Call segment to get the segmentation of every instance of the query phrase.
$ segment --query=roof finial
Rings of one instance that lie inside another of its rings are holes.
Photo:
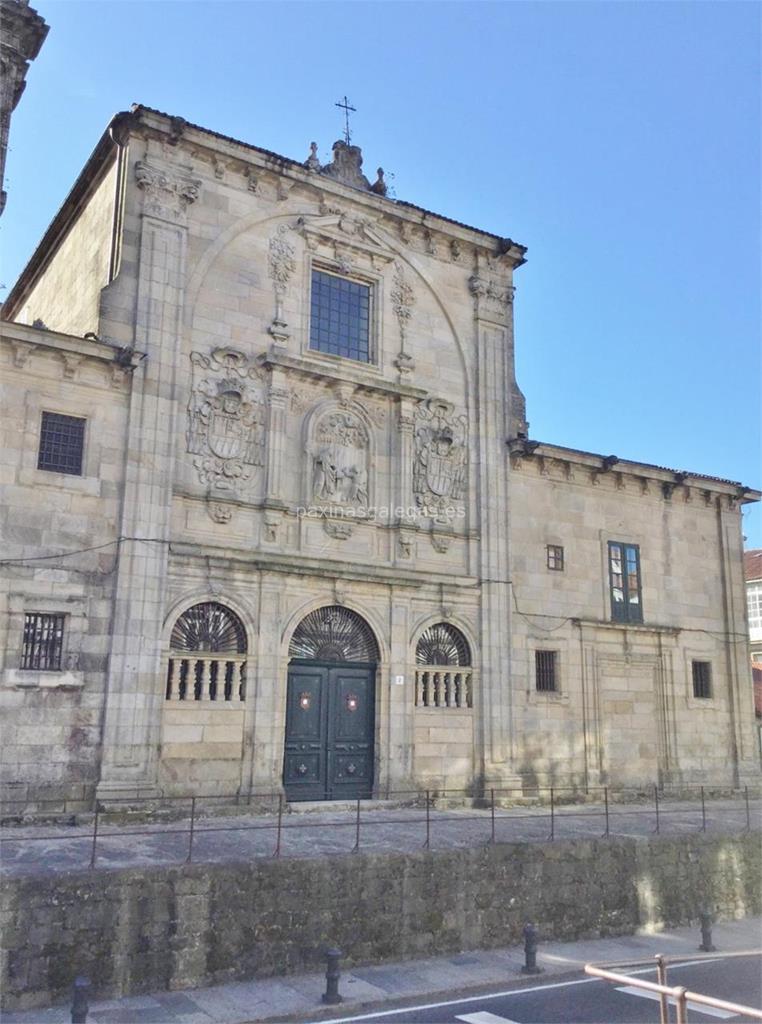
[[[344,110],[345,114],[345,130],[344,132],[346,145],[349,145],[351,141],[351,135],[349,125],[349,111],[356,112],[356,108],[350,105],[347,96],[345,95],[342,102],[338,102],[334,105]]]

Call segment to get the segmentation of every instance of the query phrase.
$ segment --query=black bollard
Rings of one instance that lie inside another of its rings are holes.
[[[75,978],[72,989],[71,1024],[86,1024],[89,1006],[90,982],[88,978],[83,976],[79,976]]]
[[[698,949],[707,953],[716,951],[716,947],[712,944],[712,931],[713,917],[711,913],[708,909],[704,908],[700,912],[699,916],[700,920],[702,942]]]
[[[343,999],[339,992],[339,980],[340,976],[339,965],[339,961],[342,955],[341,951],[337,948],[327,949],[325,953],[327,962],[326,979],[326,991],[322,997],[323,1003],[330,1004],[336,1004],[341,1003]]]
[[[521,973],[532,975],[542,973],[543,969],[536,964],[538,939],[537,938],[537,930],[533,924],[526,923],[523,930],[524,941],[525,963],[521,969]]]

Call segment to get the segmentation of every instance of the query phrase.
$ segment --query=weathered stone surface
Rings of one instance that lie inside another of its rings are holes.
[[[2,986],[5,1009],[37,1006],[66,997],[75,974],[87,973],[100,997],[196,986],[317,969],[326,945],[340,945],[350,964],[498,946],[518,942],[526,919],[535,921],[543,938],[569,939],[630,933],[639,927],[674,926],[691,922],[707,901],[720,918],[742,917],[762,911],[762,849],[759,832],[741,836],[566,841],[552,845],[502,844],[466,850],[205,865],[31,877],[7,881],[2,896],[6,956]]]

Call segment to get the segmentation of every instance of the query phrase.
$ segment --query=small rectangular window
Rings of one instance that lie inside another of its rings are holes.
[[[613,621],[620,622],[639,623],[643,621],[641,598],[641,582],[639,549],[637,545],[610,541],[608,545],[610,588]]]
[[[370,362],[370,314],[371,288],[367,285],[319,270],[313,270],[312,275],[310,322],[310,349],[363,362]]]
[[[61,614],[46,614],[34,613],[25,615],[21,669],[28,670],[58,671],[61,669],[64,623],[65,616]]]
[[[42,412],[38,459],[38,469],[72,475],[82,475],[83,439],[86,419],[49,412]]]
[[[557,651],[539,650],[535,651],[536,690],[540,692],[552,692],[557,691],[558,687],[557,682]]]
[[[696,698],[708,699],[711,698],[711,662],[693,660],[692,665],[693,695]]]
[[[547,568],[551,570],[560,571],[564,571],[564,550],[563,546],[557,545],[547,545]]]

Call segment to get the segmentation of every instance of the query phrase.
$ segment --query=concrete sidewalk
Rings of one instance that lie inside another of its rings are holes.
[[[323,974],[300,975],[122,999],[94,1002],[87,1020],[93,1024],[242,1024],[256,1021],[292,1019],[306,1021],[369,1007],[378,1009],[404,999],[426,999],[490,987],[510,987],[522,981],[523,950],[521,946],[487,951],[471,951],[455,955],[354,968],[343,973],[339,987],[345,1000],[341,1007],[324,1008],[320,999],[326,983]],[[697,953],[700,936],[698,926],[659,933],[561,943],[541,943],[537,958],[545,973],[531,982],[577,971],[586,963],[645,959],[660,953],[680,957]],[[713,937],[718,953],[758,949],[762,946],[762,916],[714,925]],[[68,1005],[49,1009],[3,1014],[0,1018],[4,1024],[68,1024],[71,1015]]]

